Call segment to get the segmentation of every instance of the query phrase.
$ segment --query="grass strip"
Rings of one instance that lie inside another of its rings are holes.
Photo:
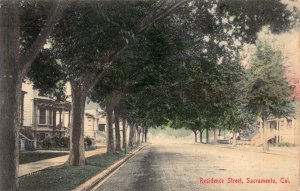
[[[84,166],[72,166],[64,165],[52,167],[46,169],[30,175],[21,177],[19,180],[19,191],[64,191],[71,190],[75,188],[111,165],[125,156],[124,150],[123,152],[111,154],[105,154],[97,155],[87,158],[87,164]]]
[[[20,153],[19,157],[19,163],[22,164],[33,162],[34,162],[46,159],[58,157],[66,155],[68,155],[68,153],[57,152],[41,153],[35,152],[31,152],[29,153]]]

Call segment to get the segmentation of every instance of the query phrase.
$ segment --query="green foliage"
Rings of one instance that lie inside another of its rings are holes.
[[[33,88],[38,89],[41,94],[52,97],[58,100],[65,100],[65,91],[64,87],[65,83],[65,75],[63,71],[61,66],[56,61],[56,59],[53,54],[49,49],[42,49],[34,61],[26,78],[33,82]],[[23,54],[25,50],[29,48],[40,33],[45,24],[49,14],[50,9],[53,4],[51,1],[27,0],[19,0],[20,28],[20,53]]]
[[[125,156],[124,152],[117,154],[107,154],[97,155],[87,158],[87,165],[83,166],[76,166],[62,165],[55,167],[51,167],[44,170],[39,173],[37,173],[27,176],[20,177],[20,186],[18,190],[22,191],[35,190],[51,191],[74,190],[78,186],[110,166],[120,159]],[[53,187],[53,185],[54,184],[57,186]]]
[[[63,137],[60,139],[61,143],[60,143],[62,147],[67,148],[69,147],[70,141],[70,137]]]
[[[41,30],[44,26],[48,17],[52,5],[52,1],[30,0],[18,0],[19,5],[20,25],[20,43],[21,53],[31,46],[34,41],[39,34]]]
[[[167,62],[168,57],[179,52],[182,48],[182,44],[180,40],[168,27],[161,25],[155,25],[137,38],[140,43],[130,46],[116,62],[111,68],[110,72],[107,72],[102,81],[101,80],[90,95],[91,99],[105,108],[105,97],[114,91],[117,91],[124,96],[121,101],[123,110],[126,109],[127,117],[133,119],[140,124],[150,127],[151,126],[165,123],[165,117],[158,114],[163,112],[156,111],[156,106],[162,97],[161,88],[158,86],[163,83],[165,79],[162,77],[172,66],[172,64]],[[159,97],[146,96],[142,98],[140,94],[155,94],[157,92]]]
[[[54,149],[61,148],[68,148],[70,139],[68,138],[70,137],[60,137],[62,138],[56,137],[51,137],[53,138],[48,137],[46,138],[42,141],[42,148],[45,149],[56,148]]]
[[[52,52],[48,49],[43,49],[39,54],[33,63],[29,72],[27,75],[28,79],[33,82],[33,87],[34,89],[38,89],[40,94],[45,96],[49,96],[55,98],[56,100],[63,101],[66,99],[65,90],[65,85],[66,81],[65,74],[63,70],[61,65],[57,62]]]
[[[79,3],[74,3],[64,13],[63,18],[57,26],[54,32],[51,36],[51,43],[56,54],[62,61],[64,68],[67,72],[69,78],[73,79],[84,74],[88,76],[90,72],[94,72],[95,68],[99,70],[104,66],[99,67],[99,63],[102,63],[101,58],[107,54],[112,49],[119,44],[127,43],[128,39],[131,35],[137,20],[145,14],[150,4],[144,1],[99,1],[82,1]]]
[[[34,138],[32,134],[32,130],[29,128],[22,128],[21,130],[20,128],[20,133],[21,133],[28,138],[32,140],[34,139],[32,138]]]
[[[285,77],[285,69],[283,65],[284,60],[281,52],[273,48],[267,43],[259,42],[257,45],[257,49],[251,61],[251,68],[248,70],[246,86],[247,91],[248,107],[252,113],[258,114],[260,117],[266,118],[271,114],[277,117],[290,116],[293,112],[292,101],[291,96],[294,90],[294,87],[290,85]]]
[[[244,1],[234,0],[223,0],[220,4],[220,11],[225,14],[226,12],[229,15],[236,15],[237,17],[233,19],[232,23],[242,24],[240,23],[245,22],[241,25],[241,29],[248,28],[247,33],[250,34],[254,34],[262,28],[260,26],[269,25],[272,31],[277,33],[283,31],[289,30],[293,23],[289,22],[291,18],[292,12],[287,9],[287,5],[282,3],[280,0],[262,0],[264,1],[258,0]],[[254,42],[255,38],[247,38],[253,42]],[[238,36],[243,35],[240,29],[240,32]]]
[[[257,32],[265,25],[270,25],[271,30],[277,32],[290,26],[289,18],[292,13],[278,0],[255,1],[255,7],[251,1],[225,1],[217,3],[210,1],[193,1],[184,5],[173,14],[171,14],[160,22],[154,23],[149,29],[138,35],[133,36],[136,22],[157,4],[156,2],[136,1],[100,1],[82,2],[72,5],[64,14],[63,18],[56,28],[51,40],[55,53],[62,60],[63,68],[67,73],[68,79],[81,79],[96,73],[105,71],[104,76],[101,81],[90,95],[91,99],[104,106],[106,97],[118,94],[127,117],[147,127],[162,125],[172,121],[191,129],[207,127],[214,128],[223,124],[222,120],[225,112],[226,123],[234,122],[239,127],[243,120],[237,118],[241,114],[240,105],[235,106],[234,102],[239,100],[238,82],[243,79],[244,72],[239,63],[238,53],[244,42],[254,42]],[[111,64],[100,59],[118,45],[127,44],[129,38],[134,40]]]
[[[48,137],[46,138],[42,141],[42,148],[45,149],[50,149],[53,145],[54,143],[51,138]]]
[[[285,142],[281,142],[283,143],[279,143],[278,146],[281,147],[294,147],[297,145]]]
[[[46,159],[58,157],[66,155],[68,155],[68,153],[66,152],[51,152],[47,153],[43,152],[44,153],[36,152],[26,152],[22,153],[22,151],[19,156],[19,160],[20,164],[24,164],[32,162],[34,162]]]
[[[93,142],[91,138],[87,136],[87,137],[84,138],[84,143],[89,149],[91,147]]]
[[[53,137],[51,138],[52,142],[52,146],[56,146],[60,147],[61,145],[61,139],[58,137]]]

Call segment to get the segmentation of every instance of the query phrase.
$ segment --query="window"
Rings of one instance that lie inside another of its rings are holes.
[[[283,126],[284,126],[284,120],[281,120],[280,125]]]
[[[52,110],[48,110],[45,108],[39,108],[39,124],[42,125],[52,125],[53,123],[53,112]]]
[[[39,111],[39,124],[46,124],[46,109],[44,108],[40,108]]]
[[[52,110],[48,110],[48,124],[51,125],[53,124],[53,111]]]
[[[277,129],[277,125],[276,121],[270,121],[270,128],[273,129]]]
[[[287,120],[287,125],[288,127],[292,127],[292,120],[290,119]]]
[[[105,124],[99,124],[98,126],[98,130],[101,131],[105,131]]]

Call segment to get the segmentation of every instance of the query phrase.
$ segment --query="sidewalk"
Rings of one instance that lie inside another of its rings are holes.
[[[232,145],[228,144],[224,145],[218,144],[217,146],[219,147],[231,149],[243,150],[247,151],[256,152],[260,152],[268,154],[272,154],[283,155],[287,156],[294,157],[298,158],[300,149],[299,147],[275,147],[271,146],[269,147],[269,151],[266,152],[262,150],[262,147],[258,147],[246,145],[238,145],[234,147]]]
[[[56,166],[64,164],[68,159],[69,155],[64,155],[66,156],[57,157],[55,158],[47,159],[35,162],[19,165],[19,177],[22,176],[36,172],[52,166]],[[103,154],[106,153],[106,147],[102,148],[101,148],[90,151],[86,151],[85,154],[85,158],[99,154]]]

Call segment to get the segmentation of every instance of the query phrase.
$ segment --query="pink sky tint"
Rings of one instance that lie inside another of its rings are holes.
[[[300,100],[300,36],[298,31],[294,31],[293,33],[289,33],[281,35],[280,34],[279,41],[283,43],[283,50],[282,50],[286,58],[285,62],[286,70],[286,76],[288,80],[291,84],[295,86],[295,91],[293,96],[294,96],[296,100]]]

